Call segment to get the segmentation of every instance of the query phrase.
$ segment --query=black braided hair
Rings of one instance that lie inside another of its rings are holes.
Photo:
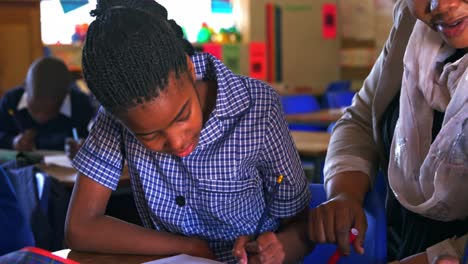
[[[193,46],[191,53],[184,40],[181,28],[174,22],[167,21],[167,10],[159,4],[151,0],[98,0],[96,9],[91,12],[91,16],[96,16],[96,20],[89,26],[82,56],[83,70],[84,77],[90,89],[97,99],[106,110],[114,114],[124,112],[129,108],[156,98],[167,86],[169,74],[175,73],[176,78],[188,71],[186,55],[193,55]]]
[[[161,5],[153,0],[132,0],[132,3],[138,8],[148,12],[149,13],[157,16],[163,18],[161,19],[168,20],[168,13],[166,9]],[[167,21],[174,32],[180,41],[181,41],[185,51],[189,56],[193,55],[195,51],[194,48],[188,40],[184,39],[184,34],[182,28],[172,19]]]

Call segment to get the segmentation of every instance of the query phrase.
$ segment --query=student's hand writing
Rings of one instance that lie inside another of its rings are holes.
[[[65,143],[65,152],[67,156],[70,160],[74,160],[73,159],[76,155],[83,144],[83,140],[81,138],[78,143],[77,141],[76,141],[72,138],[66,138]]]
[[[186,253],[193,256],[195,256],[209,259],[216,260],[216,258],[213,252],[209,246],[208,242],[205,241],[201,239],[193,237],[191,237],[189,242],[190,244],[190,251]]]
[[[350,251],[349,235],[350,231],[353,227],[357,229],[359,233],[356,238],[353,244],[355,251],[361,254],[364,253],[363,243],[367,227],[367,222],[361,201],[350,196],[344,195],[337,195],[337,196],[315,208],[309,212],[309,237],[311,241],[318,243],[336,243],[343,254],[348,255]]]
[[[256,241],[250,241],[250,236],[242,236],[237,239],[234,245],[233,253],[236,258],[241,264],[252,263],[283,263],[285,259],[285,252],[282,244],[275,233],[271,232],[267,232],[262,234],[258,237]]]
[[[13,139],[13,148],[18,151],[31,151],[35,149],[35,141],[37,133],[37,131],[33,129],[27,129]]]

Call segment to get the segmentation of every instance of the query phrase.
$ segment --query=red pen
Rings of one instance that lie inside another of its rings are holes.
[[[337,249],[328,261],[328,264],[337,264],[339,260],[343,255],[341,251],[337,248]],[[352,244],[355,240],[358,234],[359,233],[357,229],[353,228],[352,228],[349,235],[349,242]]]

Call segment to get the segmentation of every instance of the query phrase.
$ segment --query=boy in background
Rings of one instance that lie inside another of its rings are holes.
[[[88,96],[72,85],[72,77],[66,66],[61,60],[51,57],[42,57],[32,63],[28,71],[24,85],[8,91],[0,101],[0,148],[11,149],[22,151],[31,151],[37,149],[64,150],[65,139],[72,137],[74,127],[79,137],[84,138],[88,135],[87,127],[95,112]]]

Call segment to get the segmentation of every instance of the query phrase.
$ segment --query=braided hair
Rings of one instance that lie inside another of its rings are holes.
[[[105,109],[111,113],[116,114],[124,112],[129,108],[156,98],[167,86],[169,75],[174,73],[177,78],[188,71],[186,55],[193,55],[194,51],[193,47],[188,41],[184,39],[182,29],[172,20],[167,21],[167,11],[163,6],[152,0],[98,0],[97,8],[89,13],[97,18],[89,26],[82,55],[83,73],[90,90]]]

